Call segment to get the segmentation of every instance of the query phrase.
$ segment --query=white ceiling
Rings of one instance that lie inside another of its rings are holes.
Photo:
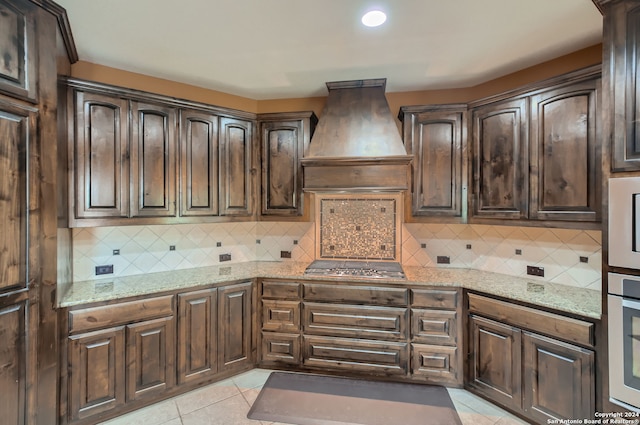
[[[601,42],[602,17],[591,0],[180,0],[57,0],[67,11],[80,60],[163,78],[259,100],[327,95],[324,82],[387,77],[387,92],[426,90],[472,86]],[[375,6],[385,10],[389,18],[383,27],[367,28],[360,24],[361,14]]]

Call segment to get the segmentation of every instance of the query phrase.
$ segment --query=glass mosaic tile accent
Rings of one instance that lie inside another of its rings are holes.
[[[348,259],[391,260],[395,259],[397,235],[396,222],[396,200],[387,198],[325,198],[320,200],[320,258]]]

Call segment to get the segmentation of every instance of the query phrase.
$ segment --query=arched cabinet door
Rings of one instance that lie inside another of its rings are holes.
[[[477,217],[509,219],[523,219],[528,217],[528,167],[529,163],[528,146],[528,104],[526,98],[518,98],[478,107],[472,110],[473,164],[474,194],[472,214]]]
[[[248,216],[252,214],[254,202],[253,186],[255,171],[253,167],[253,151],[252,147],[253,133],[253,123],[250,121],[226,117],[221,117],[220,122],[220,215],[233,216]]]

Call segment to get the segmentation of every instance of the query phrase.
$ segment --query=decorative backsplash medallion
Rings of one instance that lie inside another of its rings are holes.
[[[398,199],[393,196],[382,196],[378,194],[352,194],[348,195],[321,195],[318,200],[319,220],[318,233],[319,254],[317,258],[330,259],[387,260],[394,260],[399,259],[399,236],[400,228],[398,206]]]

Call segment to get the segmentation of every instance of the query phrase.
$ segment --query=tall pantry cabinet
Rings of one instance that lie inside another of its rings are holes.
[[[57,144],[64,126],[58,124],[57,74],[69,72],[70,62],[77,60],[64,10],[49,1],[0,0],[0,95],[0,276],[0,386],[2,393],[0,400],[0,422],[7,425],[36,424],[55,424],[57,420],[58,398],[58,329],[55,309],[59,265],[62,271],[59,278],[64,279],[68,265],[66,253],[68,248],[66,229],[58,230],[58,222],[64,227],[64,219],[59,220],[57,209],[62,200],[57,199],[58,172]]]

